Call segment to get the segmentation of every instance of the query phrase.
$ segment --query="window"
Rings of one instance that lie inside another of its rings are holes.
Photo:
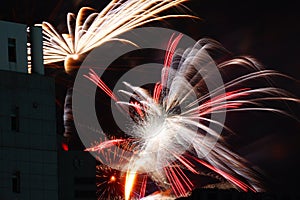
[[[16,62],[16,39],[12,38],[8,38],[8,58],[9,62]]]
[[[20,171],[15,171],[12,175],[12,192],[16,193],[20,193]]]
[[[13,110],[13,114],[11,114],[11,130],[14,131],[19,132],[19,108],[17,107],[16,106]]]

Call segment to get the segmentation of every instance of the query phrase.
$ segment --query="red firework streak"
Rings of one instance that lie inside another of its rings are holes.
[[[245,102],[241,101],[230,101],[240,97],[244,97],[249,95],[250,88],[242,88],[221,94],[206,101],[196,108],[198,110],[192,109],[191,112],[197,113],[196,116],[200,117],[222,109],[233,109],[238,108]],[[164,171],[167,178],[174,193],[177,197],[184,196],[193,189],[194,185],[189,179],[181,168],[179,164],[169,163],[170,164],[164,167]],[[177,159],[177,162],[184,166],[188,170],[195,174],[200,174],[195,170],[195,166],[190,162],[188,158],[193,159],[198,162],[198,163],[219,174],[244,191],[256,191],[254,188],[233,176],[226,172],[219,169],[205,161],[189,155],[186,156],[177,154],[173,152],[168,152],[171,154]],[[177,46],[183,35],[179,34],[175,39],[173,34],[168,44],[164,62],[165,71],[163,72],[161,83],[159,82],[154,86],[152,99],[155,103],[159,104],[163,87],[166,83],[171,63]],[[116,102],[118,102],[118,98],[116,96],[91,68],[89,74],[84,76],[93,82],[107,94],[110,98]],[[103,149],[111,147],[120,143],[124,143],[128,142],[128,139],[116,139],[105,141],[94,147],[86,149],[86,151],[100,151]],[[130,101],[129,105],[133,107],[142,121],[145,116],[144,111],[148,108],[139,102],[134,101]],[[147,182],[147,176],[144,174],[140,188],[139,198],[145,197]],[[224,105],[221,103],[227,101]]]

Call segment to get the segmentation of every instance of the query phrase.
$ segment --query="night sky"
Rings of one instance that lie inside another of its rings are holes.
[[[268,69],[273,69],[291,76],[299,81],[292,81],[278,80],[283,88],[300,97],[300,55],[300,28],[299,24],[300,18],[300,13],[296,5],[288,1],[274,1],[264,4],[260,1],[230,1],[204,0],[191,0],[184,4],[191,9],[194,15],[198,16],[203,20],[179,19],[172,19],[162,25],[185,33],[195,39],[206,37],[212,38],[220,42],[235,55],[249,55],[255,57]],[[231,143],[238,152],[242,154],[265,173],[270,191],[276,191],[297,192],[300,179],[299,169],[300,165],[300,123],[290,118],[275,114],[265,114],[255,112],[238,115],[232,114],[228,116],[227,122],[238,135],[232,137]],[[65,30],[66,12],[77,12],[81,6],[90,6],[99,10],[105,6],[109,1],[105,0],[46,0],[42,1],[34,0],[10,0],[0,7],[0,20],[7,20],[32,25],[47,20],[60,30]],[[289,105],[289,111],[300,119],[300,105]]]

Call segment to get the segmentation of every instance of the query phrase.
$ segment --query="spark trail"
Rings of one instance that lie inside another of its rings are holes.
[[[62,34],[58,33],[52,25],[47,22],[43,22],[42,25],[44,37],[44,64],[46,64],[64,61],[65,70],[68,72],[73,68],[80,67],[76,64],[82,62],[82,61],[87,53],[96,47],[110,41],[118,41],[131,43],[131,42],[117,37],[118,35],[145,24],[153,21],[176,17],[190,17],[195,18],[195,16],[174,14],[174,15],[159,16],[160,13],[172,7],[175,7],[180,5],[187,0],[147,0],[143,1],[135,0],[112,0],[101,12],[97,13],[94,9],[87,7],[81,8],[76,16],[72,13],[67,14],[67,23],[68,33]]]
[[[287,78],[288,77],[276,71],[264,69],[255,59],[248,57],[231,58],[221,62],[214,61],[210,55],[214,52],[229,55],[228,51],[217,42],[209,39],[201,39],[193,47],[183,50],[175,49],[182,35],[170,39],[161,76],[161,81],[154,86],[151,95],[151,91],[125,83],[130,91],[119,91],[135,100],[131,102],[123,102],[107,89],[102,81],[100,86],[95,80],[100,79],[93,70],[87,77],[105,91],[119,106],[135,109],[135,120],[127,134],[131,136],[129,140],[125,139],[119,142],[129,143],[135,139],[134,153],[122,170],[126,172],[125,199],[130,200],[136,174],[145,174],[164,190],[171,190],[173,195],[177,197],[186,195],[195,187],[185,172],[186,170],[198,175],[199,165],[206,167],[224,178],[242,191],[263,191],[264,189],[260,182],[259,174],[249,166],[247,161],[227,147],[224,137],[208,124],[213,124],[228,129],[222,122],[210,118],[212,114],[233,112],[262,111],[274,112],[289,115],[284,111],[276,108],[268,107],[268,103],[273,101],[300,102],[298,98],[294,97],[284,90],[269,84],[272,77],[278,76]],[[212,90],[208,90],[206,83],[214,80],[215,71],[211,69],[212,64],[217,66],[218,72],[234,72],[238,69],[246,69],[246,71],[224,82],[225,94],[220,86]],[[267,83],[254,88],[242,86],[255,81]],[[114,141],[106,142],[90,149],[104,147],[108,144],[113,144]],[[145,194],[145,185],[140,190],[140,194]],[[215,138],[217,141],[211,149],[212,142]],[[195,94],[197,99],[188,101]]]

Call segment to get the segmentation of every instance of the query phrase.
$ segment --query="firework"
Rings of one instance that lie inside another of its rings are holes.
[[[96,152],[97,156],[96,157],[100,164],[96,166],[96,177],[97,195],[98,199],[106,199],[119,200],[123,199],[124,195],[124,189],[125,173],[119,170],[123,163],[127,161],[123,160],[124,157],[121,155],[125,152],[120,148],[112,148],[116,145],[120,144],[121,139],[117,139],[111,138],[110,140],[101,142],[97,142],[97,144],[92,146],[96,146],[99,148],[87,149],[86,151]],[[122,147],[126,149],[131,148],[128,146]],[[115,156],[111,156],[112,153]]]
[[[97,13],[94,9],[87,7],[81,8],[76,16],[72,13],[68,13],[67,18],[67,23],[68,33],[62,34],[58,33],[54,27],[47,22],[42,22],[43,36],[43,44],[44,64],[54,63],[64,61],[65,70],[70,75],[78,69],[85,56],[93,49],[107,42],[112,41],[130,42],[117,37],[121,34],[127,31],[155,20],[160,20],[171,17],[196,17],[187,15],[176,15],[158,16],[159,13],[172,7],[176,7],[187,0],[148,0],[144,1],[132,0],[112,0],[101,12]],[[64,125],[65,131],[64,135],[69,142],[75,131],[73,121],[73,115],[71,105],[72,88],[68,88],[65,100],[64,113]],[[30,60],[28,64],[30,69],[31,64]],[[30,47],[27,48],[30,55]]]
[[[93,145],[95,148],[86,149],[85,151],[93,152],[97,160],[101,163],[96,166],[96,176],[97,196],[99,200],[105,199],[118,200],[123,200],[125,193],[125,181],[129,176],[123,171],[124,167],[128,162],[127,158],[124,154],[128,151],[132,151],[134,149],[132,144],[128,140],[122,139],[117,139],[113,137],[111,139],[101,142],[96,142],[97,144]],[[147,176],[142,174],[134,176],[134,181],[137,188],[142,188],[138,191],[142,191],[142,193],[135,193],[131,195],[132,198],[137,199],[144,197],[146,188],[146,184]],[[114,148],[117,146],[119,148]]]
[[[121,172],[110,167],[109,166],[100,164],[96,166],[96,177],[97,195],[98,199],[106,199],[119,200],[123,199],[124,193],[123,195],[122,184],[122,179],[124,179],[124,177]]]
[[[199,166],[207,168],[225,179],[237,188],[243,191],[263,191],[264,189],[260,182],[259,173],[251,168],[247,161],[227,147],[225,138],[217,132],[217,127],[228,130],[222,122],[211,118],[215,114],[244,111],[267,111],[290,115],[282,110],[276,108],[268,107],[268,103],[275,101],[288,101],[300,103],[299,100],[281,89],[270,84],[271,77],[287,77],[275,71],[264,69],[255,59],[248,57],[228,58],[229,52],[216,41],[208,39],[199,40],[194,46],[185,50],[175,50],[181,36],[181,35],[170,41],[161,75],[161,80],[151,91],[125,83],[129,90],[120,92],[131,97],[132,101],[128,102],[121,101],[101,80],[92,69],[86,77],[96,84],[124,110],[134,110],[134,123],[126,134],[131,136],[128,140],[124,139],[120,143],[130,143],[130,140],[135,140],[135,145],[133,149],[135,153],[121,169],[126,172],[126,179],[124,195],[126,200],[131,198],[132,189],[135,185],[136,176],[141,173],[146,174],[163,190],[171,190],[171,195],[178,197],[187,195],[194,187],[193,183],[185,172],[189,171],[193,174],[199,174]],[[214,82],[215,74],[219,73],[224,74],[239,74],[225,78],[223,87],[208,88],[207,83]],[[113,145],[114,141],[106,141],[95,146],[91,149],[103,149],[107,146]],[[253,82],[261,84],[260,86],[246,87],[242,86]],[[223,54],[222,59],[217,56],[213,57],[210,55],[218,55]],[[213,70],[211,65],[216,65],[218,70]],[[146,187],[141,187],[142,194]],[[128,116],[133,118],[132,113]]]
[[[59,34],[52,25],[46,22],[42,23],[44,38],[44,64],[46,64],[64,61],[65,70],[68,72],[73,68],[78,67],[80,62],[84,59],[86,54],[93,49],[109,41],[131,42],[116,37],[121,34],[127,31],[143,25],[152,21],[173,17],[193,17],[188,15],[176,15],[158,16],[158,14],[165,10],[178,5],[186,1],[187,0],[147,0],[143,1],[135,0],[112,0],[102,11],[98,13],[93,9],[88,7],[84,7],[80,9],[76,17],[72,12],[67,15],[67,20],[68,34]]]
[[[72,106],[72,97],[71,99],[72,92],[72,88],[69,88],[67,91],[65,98],[64,109],[64,116],[63,114],[64,122],[64,127],[65,131],[64,133],[64,137],[69,137],[73,133],[75,132],[74,121],[73,123]]]

